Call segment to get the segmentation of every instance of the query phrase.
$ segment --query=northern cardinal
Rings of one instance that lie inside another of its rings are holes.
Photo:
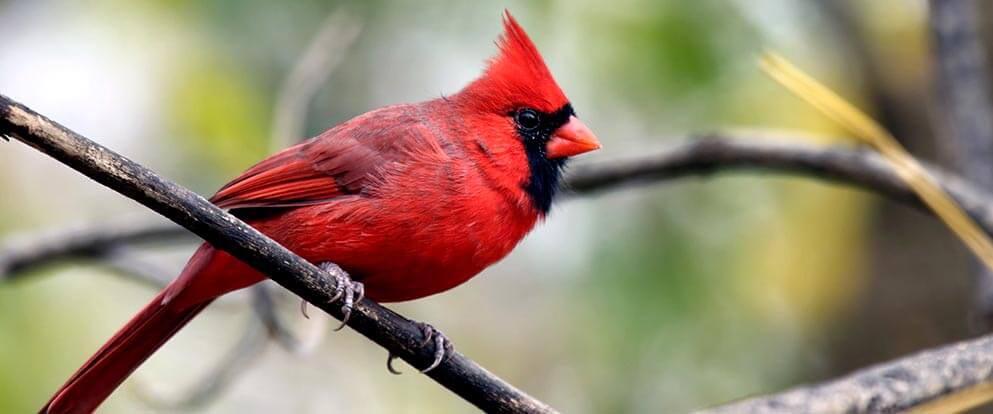
[[[567,158],[601,147],[595,135],[578,119],[529,37],[509,13],[505,13],[498,55],[492,59],[482,76],[454,95],[420,103],[389,106],[360,115],[302,143],[272,155],[224,186],[210,199],[312,263],[335,263],[324,267],[341,279],[347,291],[343,300],[346,309],[363,295],[380,302],[406,301],[435,294],[457,286],[508,254],[549,210]],[[41,409],[42,413],[90,414],[144,361],[216,297],[261,282],[267,277],[223,251],[204,243],[192,256],[182,273],[90,358]]]

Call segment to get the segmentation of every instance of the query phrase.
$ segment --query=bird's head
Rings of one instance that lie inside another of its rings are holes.
[[[523,29],[509,12],[504,12],[504,33],[498,40],[499,54],[491,60],[484,74],[464,89],[461,94],[467,97],[474,109],[502,116],[516,129],[521,139],[543,144],[543,155],[552,160],[577,155],[600,148],[600,144],[596,137],[576,116],[571,104],[552,76],[538,50]]]
[[[499,52],[489,63],[484,73],[460,92],[459,99],[475,117],[483,117],[499,131],[502,138],[523,144],[531,171],[526,190],[531,194],[540,210],[547,212],[558,185],[559,173],[567,158],[598,149],[601,145],[590,129],[578,119],[571,104],[552,76],[538,50],[523,29],[509,13],[504,12],[504,32],[498,40]]]

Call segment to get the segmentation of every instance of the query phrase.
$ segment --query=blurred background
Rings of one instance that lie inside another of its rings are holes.
[[[0,92],[206,196],[274,149],[285,126],[274,120],[289,77],[316,35],[335,25],[355,28],[355,42],[328,43],[340,63],[312,81],[313,97],[295,110],[301,139],[380,105],[424,100],[455,92],[478,75],[495,48],[503,8],[509,9],[530,33],[575,108],[606,146],[575,164],[639,155],[712,130],[803,130],[815,137],[839,136],[839,130],[758,72],[755,57],[767,47],[779,51],[883,121],[918,157],[952,165],[932,126],[933,92],[927,3],[923,1],[650,0],[501,2],[485,5],[456,1],[121,1],[0,0]],[[567,413],[636,413],[681,412],[842,374],[858,367],[978,333],[972,312],[972,269],[967,252],[939,223],[926,215],[857,190],[813,180],[750,172],[674,181],[564,201],[512,255],[467,284],[442,295],[390,306],[408,317],[430,322],[451,337],[459,350],[517,386]],[[182,412],[229,413],[465,413],[477,410],[402,363],[402,377],[385,371],[386,352],[348,329],[332,334],[329,322],[314,309],[304,321],[292,296],[278,295],[279,313],[314,349],[296,354],[270,343],[205,403],[168,408],[187,397],[254,325],[246,294],[237,294],[216,304],[147,363],[104,405],[103,413]],[[76,261],[36,270],[0,285],[0,412],[33,412],[102,343],[157,291],[89,261]],[[0,142],[0,235],[23,234],[81,224],[156,219],[147,210],[19,143]],[[135,253],[166,277],[174,276],[196,245],[190,242],[143,246]],[[844,144],[830,138],[809,138],[823,144]]]

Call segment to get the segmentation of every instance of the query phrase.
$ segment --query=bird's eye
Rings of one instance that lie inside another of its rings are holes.
[[[541,121],[539,114],[535,110],[526,108],[517,111],[515,115],[515,122],[522,130],[531,130],[535,129],[539,126]]]

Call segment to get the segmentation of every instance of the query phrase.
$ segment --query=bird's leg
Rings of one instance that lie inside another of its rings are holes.
[[[422,348],[433,341],[434,345],[434,358],[433,363],[419,372],[426,373],[434,369],[442,363],[446,357],[454,351],[454,347],[451,341],[445,335],[428,323],[414,322],[421,331],[424,338],[420,345]],[[387,365],[388,372],[398,375],[402,373],[395,369],[392,364],[393,360],[398,357],[391,352],[388,356]]]
[[[364,296],[364,285],[360,282],[353,281],[349,275],[336,264],[329,262],[319,263],[318,267],[333,277],[336,282],[335,293],[331,300],[332,302],[340,299],[342,303],[341,309],[343,316],[341,325],[334,330],[336,331],[341,330],[347,323],[349,319],[355,303],[361,301]]]

